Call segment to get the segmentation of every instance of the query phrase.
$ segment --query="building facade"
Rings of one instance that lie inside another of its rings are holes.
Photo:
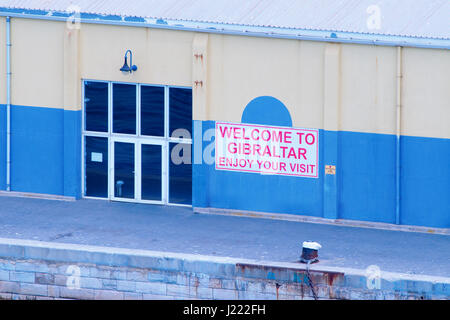
[[[0,98],[0,189],[20,192],[159,204],[286,214],[445,228],[450,228],[450,39],[440,39],[438,45],[388,42],[380,44],[373,40],[353,41],[332,34],[327,39],[275,36],[179,27],[160,21],[153,24],[135,18],[119,19],[115,16],[84,14],[78,21],[56,11],[4,8],[0,10]],[[285,173],[277,153],[284,148],[278,138],[289,136],[306,137],[307,131],[315,132],[308,151],[298,144],[294,153],[284,155],[294,166]],[[243,147],[241,154],[271,159],[272,171],[256,166],[256,157],[252,171],[237,162],[234,171],[232,161],[239,144]],[[262,153],[264,148],[245,153],[245,142],[251,138],[269,141],[271,154]],[[124,55],[130,49],[135,72],[120,72],[125,56],[131,68],[130,54]],[[218,152],[218,134],[225,138],[227,127],[230,134],[222,153]],[[301,167],[308,158],[312,163]]]

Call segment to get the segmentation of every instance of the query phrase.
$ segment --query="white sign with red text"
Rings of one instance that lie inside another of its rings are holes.
[[[318,178],[319,147],[319,130],[298,128],[268,126],[264,125],[243,124],[216,122],[215,135],[215,170],[225,170],[271,174]]]

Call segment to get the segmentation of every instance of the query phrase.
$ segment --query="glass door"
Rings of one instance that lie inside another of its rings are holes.
[[[85,80],[83,87],[83,157],[82,171],[83,197],[121,201],[139,202],[190,206],[192,202],[192,88],[132,83],[123,83],[93,80]]]
[[[112,173],[110,176],[112,180],[110,193],[115,200],[133,200],[137,199],[136,194],[136,150],[135,143],[128,140],[117,140],[112,140],[111,153],[112,157],[111,166]]]
[[[165,187],[164,179],[163,178],[165,170],[164,152],[163,153],[164,146],[161,144],[156,144],[140,143],[140,170],[139,174],[140,190],[140,199],[144,202],[155,202],[159,203],[163,202],[166,197],[164,193]]]
[[[112,200],[155,203],[163,203],[166,197],[164,193],[165,186],[163,176],[165,169],[164,160],[163,143],[157,141],[152,143],[139,141],[138,139],[126,138],[112,138],[112,148],[110,193],[112,196]]]

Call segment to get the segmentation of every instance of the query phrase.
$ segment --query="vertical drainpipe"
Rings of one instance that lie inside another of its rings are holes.
[[[401,156],[400,148],[401,124],[401,107],[402,99],[401,101],[402,91],[402,47],[398,46],[397,49],[397,61],[396,84],[396,145],[396,224],[400,224],[400,172]]]
[[[9,15],[6,19],[6,86],[7,86],[6,90],[7,106],[7,117],[6,121],[7,121],[6,131],[7,135],[6,148],[7,157],[6,162],[6,190],[11,191],[10,175],[11,171],[10,169],[11,157],[10,147],[11,143],[11,138],[10,140],[11,132],[11,81],[10,50],[11,46],[10,31],[10,19]]]

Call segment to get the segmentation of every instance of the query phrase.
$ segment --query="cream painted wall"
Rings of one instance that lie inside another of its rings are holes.
[[[176,32],[165,30],[130,27],[110,26],[91,24],[82,24],[80,30],[81,78],[86,79],[91,79],[158,84],[186,86],[191,86],[192,56],[192,44],[194,33],[188,32]],[[138,70],[130,75],[123,75],[119,70],[124,62],[124,55],[127,48],[133,51],[133,64],[137,65]]]
[[[79,59],[72,57],[66,61],[79,61],[78,72],[80,79],[93,79],[113,81],[134,82],[153,84],[166,84],[184,86],[191,86],[191,80],[192,60],[191,56],[194,33],[186,32],[175,32],[154,29],[82,24],[79,31],[78,49]],[[59,22],[11,18],[11,25],[12,51],[12,103],[19,105],[60,108],[64,108],[64,89],[65,79],[63,71],[69,69],[64,67],[64,40],[68,35],[65,22]],[[130,75],[124,75],[118,70],[123,66],[125,50],[130,48],[133,52],[133,64],[138,65],[138,71]],[[68,105],[68,109],[77,110],[81,109],[81,101],[78,106]],[[0,41],[4,42],[4,28],[1,29]],[[4,59],[4,50],[0,50],[0,58]],[[4,100],[4,91],[0,96]],[[5,84],[1,82],[3,89]],[[81,91],[75,87],[75,91]]]
[[[340,87],[341,93],[340,129],[346,131],[369,132],[392,134],[396,134],[396,47],[390,47],[372,46],[364,45],[342,44],[341,49],[341,83]]]
[[[43,21],[36,20],[11,18],[11,70],[12,74],[11,83],[11,103],[17,105],[34,106],[58,108],[63,108],[63,71],[64,51],[63,40],[65,24],[61,22]]]
[[[0,17],[0,104],[6,104],[6,18],[4,17]]]
[[[303,127],[324,128],[323,118],[324,102],[324,59],[326,43],[317,42],[230,36],[210,35],[208,69],[208,82],[209,86],[208,101],[210,118],[216,120],[240,121],[243,109],[254,97],[265,95],[271,95],[282,101],[290,111],[294,126]],[[338,45],[341,49],[338,81],[336,85],[340,92],[337,96],[339,109],[336,114],[339,119],[335,119],[336,126],[328,129],[394,134],[395,130],[395,106],[396,88],[395,83],[396,49],[391,47],[352,45]]]
[[[91,79],[186,86],[193,86],[194,77],[204,77],[205,83],[197,98],[203,105],[197,109],[194,104],[193,117],[197,120],[217,120],[239,122],[244,108],[253,98],[269,94],[282,101],[290,111],[295,126],[351,131],[395,134],[396,68],[396,48],[350,44],[330,44],[319,42],[211,34],[203,40],[194,42],[196,33],[190,32],[90,24],[82,24],[75,41],[69,41],[65,23],[39,20],[13,18],[11,27],[12,43],[12,104],[80,110],[81,102],[73,97],[80,96],[81,79]],[[450,50],[404,48],[403,54],[402,135],[450,138]],[[133,50],[133,63],[138,66],[138,71],[130,75],[124,75],[119,71],[126,49]],[[0,50],[0,86],[0,103],[5,102],[5,50]],[[5,47],[5,18],[1,18],[0,46]],[[205,62],[195,62],[194,50],[205,50]],[[334,87],[329,80],[325,89],[325,77],[330,75],[338,79]],[[77,69],[64,66],[64,61],[79,64]],[[76,94],[70,94],[71,87]],[[335,104],[330,98],[338,100]]]
[[[417,48],[403,48],[403,89],[402,130],[402,134],[414,136],[436,137],[443,138],[450,138],[450,50],[423,49]]]
[[[257,96],[271,95],[282,101],[290,111],[294,126],[374,133],[389,134],[396,134],[396,72],[397,62],[396,47],[390,47],[348,44],[335,44],[341,48],[338,54],[340,63],[336,97],[338,110],[331,110],[333,119],[328,115],[324,118],[324,89],[325,81],[324,76],[329,74],[325,69],[325,57],[326,43],[317,42],[232,36],[210,35],[208,55],[208,86],[207,99],[209,109],[207,113],[209,119],[238,122],[247,103]],[[403,54],[402,107],[402,120],[401,135],[450,138],[450,51],[446,50],[411,48],[404,48]],[[194,113],[197,119],[203,119],[204,115]],[[328,122],[331,126],[325,124],[324,119]]]
[[[209,88],[208,97],[209,115],[212,120],[223,120],[239,122],[244,108],[251,100],[259,96],[269,95],[275,97],[284,103],[289,110],[293,119],[293,126],[312,127],[322,127],[322,106],[323,102],[322,85],[322,74],[323,60],[322,55],[324,43],[292,41],[288,40],[216,35],[210,35],[209,39],[208,82]]]

